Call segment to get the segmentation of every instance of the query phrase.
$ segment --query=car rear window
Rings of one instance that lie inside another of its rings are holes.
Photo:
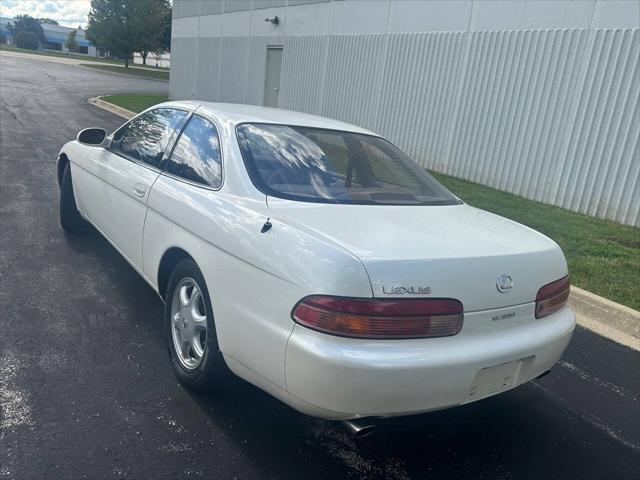
[[[270,196],[308,202],[361,204],[410,205],[452,205],[460,202],[422,168],[392,144],[380,137],[350,132],[304,127],[268,124],[245,124],[238,125],[236,131],[241,152],[251,179],[258,189]]]

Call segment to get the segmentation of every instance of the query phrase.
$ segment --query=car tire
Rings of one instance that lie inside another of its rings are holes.
[[[62,229],[66,232],[74,234],[84,233],[87,227],[87,223],[82,217],[79,212],[76,205],[73,189],[70,164],[67,162],[64,168],[60,190],[60,206],[59,210],[60,222]]]
[[[229,372],[219,349],[210,297],[203,275],[195,262],[190,259],[184,259],[177,264],[169,279],[165,295],[164,316],[165,332],[167,339],[170,361],[176,375],[185,386],[195,391],[209,391],[217,389],[224,385],[229,377]],[[199,319],[205,316],[206,329],[202,331],[203,323]],[[200,296],[194,299],[196,288]]]

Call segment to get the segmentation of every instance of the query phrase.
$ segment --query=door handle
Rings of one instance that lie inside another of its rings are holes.
[[[143,184],[135,184],[133,187],[133,192],[136,196],[140,197],[144,197],[146,190]]]

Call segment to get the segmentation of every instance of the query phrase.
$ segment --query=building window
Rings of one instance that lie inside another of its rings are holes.
[[[63,51],[62,50],[62,43],[46,42],[43,44],[43,48],[49,50]]]
[[[77,53],[84,54],[88,54],[88,47],[86,46],[79,46],[76,50]]]

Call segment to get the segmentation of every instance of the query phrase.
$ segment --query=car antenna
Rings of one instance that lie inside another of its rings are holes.
[[[269,231],[272,227],[273,226],[271,222],[270,221],[270,217],[268,217],[266,221],[263,225],[261,229],[261,233],[265,233]]]

